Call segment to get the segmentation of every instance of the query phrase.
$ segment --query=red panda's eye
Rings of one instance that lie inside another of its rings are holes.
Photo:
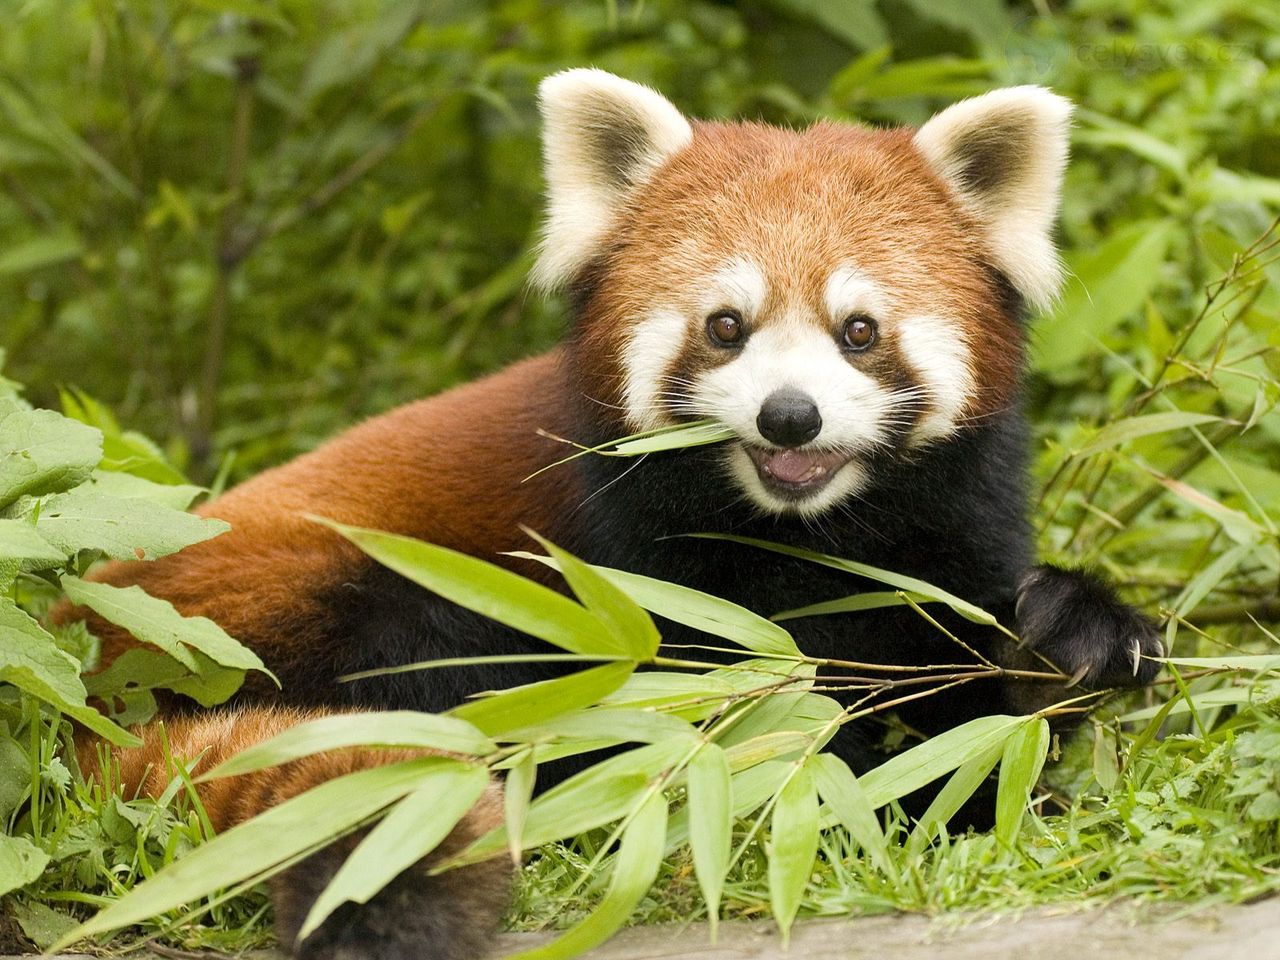
[[[877,326],[875,321],[866,315],[856,314],[846,321],[843,334],[844,343],[850,349],[856,351],[862,351],[867,349],[875,342],[877,334]]]
[[[723,310],[715,312],[708,318],[707,325],[708,332],[711,338],[717,345],[726,346],[738,343],[743,335],[742,322],[740,316],[732,310]]]

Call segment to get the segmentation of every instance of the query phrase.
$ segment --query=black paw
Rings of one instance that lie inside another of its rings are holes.
[[[1162,641],[1154,623],[1138,611],[1119,600],[1112,586],[1092,574],[1042,565],[1027,573],[1019,586],[1016,609],[1017,631],[1027,647],[1048,659],[1071,678],[1071,683],[1090,689],[1140,686],[1152,682],[1161,666],[1150,658],[1164,656]]]
[[[504,860],[492,860],[431,877],[426,860],[408,869],[365,904],[347,902],[335,910],[321,926],[300,943],[294,942],[312,904],[359,840],[361,833],[328,846],[273,880],[277,935],[282,946],[300,960],[476,960],[486,954],[510,898],[511,866]]]

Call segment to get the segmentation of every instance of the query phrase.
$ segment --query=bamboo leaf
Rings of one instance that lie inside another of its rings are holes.
[[[817,754],[809,761],[820,796],[830,810],[876,865],[890,877],[896,874],[889,854],[888,843],[872,805],[859,780],[845,762],[832,754]]]
[[[396,877],[435,849],[474,805],[489,784],[488,772],[484,766],[453,760],[446,760],[423,776],[414,791],[398,802],[355,848],[312,905],[298,934],[299,943],[320,925],[344,902],[366,903]]]
[[[909,855],[917,854],[936,836],[944,832],[953,817],[985,781],[1003,754],[1004,744],[997,743],[984,753],[965,762],[952,775],[921,816],[908,838],[906,850]]]
[[[315,520],[330,527],[388,568],[461,606],[573,653],[617,655],[620,651],[601,621],[592,613],[560,593],[497,566],[464,553],[403,536],[342,524],[315,516]]]
[[[945,604],[962,616],[974,622],[995,626],[999,623],[993,615],[979,607],[921,580],[869,565],[804,549],[753,538],[724,534],[701,533],[688,535],[694,537],[730,541],[793,557],[887,584],[903,591]]]
[[[1130,417],[1106,425],[1085,445],[1073,452],[1075,456],[1086,457],[1114,447],[1121,446],[1135,439],[1211,422],[1219,422],[1223,419],[1215,415],[1180,411],[1171,411]]]
[[[803,764],[782,789],[773,810],[771,820],[771,843],[768,860],[769,892],[774,918],[786,942],[805,890],[813,871],[819,839],[819,815],[817,794],[812,772]]]
[[[780,621],[805,617],[861,611],[908,604],[908,598],[915,603],[926,603],[937,602],[933,598],[904,591],[870,591],[785,611],[772,615],[771,620]]]
[[[759,655],[799,656],[799,651],[790,633],[778,625],[739,605],[688,587],[608,567],[594,566],[594,570],[611,581],[643,608],[672,621],[731,641]],[[556,559],[517,551],[511,555],[542,562],[559,570]]]
[[[566,676],[510,689],[501,693],[471,701],[452,709],[447,715],[466,721],[489,736],[534,725],[556,716],[592,705],[619,688],[636,668],[632,661],[610,663]]]
[[[508,851],[513,864],[518,867],[522,861],[524,827],[535,787],[537,763],[535,749],[531,748],[522,755],[519,761],[512,766],[507,773],[503,790],[504,816],[508,842]]]
[[[687,805],[691,847],[696,875],[706,905],[713,941],[717,931],[720,901],[730,860],[733,819],[732,788],[728,760],[719,745],[708,742],[695,755],[688,766]]]
[[[364,712],[327,716],[297,724],[270,738],[241,751],[199,777],[199,781],[234,776],[286,763],[321,752],[358,746],[377,747],[414,747],[482,757],[498,747],[470,724],[456,718],[413,711],[389,711],[384,712]]]
[[[1016,841],[1026,807],[1044,764],[1050,740],[1050,732],[1047,720],[1037,717],[1024,723],[1005,743],[1001,760],[997,798],[995,835],[1001,843],[1012,846]]]

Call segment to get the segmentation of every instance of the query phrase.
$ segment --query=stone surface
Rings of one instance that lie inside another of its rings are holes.
[[[798,923],[786,948],[770,922],[722,924],[717,944],[711,945],[705,925],[636,927],[622,932],[607,944],[585,955],[588,960],[881,960],[1194,960],[1280,960],[1280,898],[1249,905],[1181,913],[1166,909],[1151,915],[1126,905],[1085,912],[1043,909],[1016,916],[975,916],[934,919],[910,915],[890,915],[843,920],[819,920]],[[552,934],[507,934],[500,938],[498,956],[553,940]],[[137,960],[169,960],[202,957],[175,951],[160,955],[141,952],[129,955]],[[251,960],[279,960],[279,955],[265,952],[253,954]],[[80,955],[68,955],[54,960],[90,960]]]

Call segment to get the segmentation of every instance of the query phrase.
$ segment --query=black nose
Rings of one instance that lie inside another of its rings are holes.
[[[822,420],[817,406],[810,397],[796,390],[778,390],[765,399],[757,418],[757,426],[761,434],[766,440],[783,447],[797,447],[818,436],[822,426]]]

